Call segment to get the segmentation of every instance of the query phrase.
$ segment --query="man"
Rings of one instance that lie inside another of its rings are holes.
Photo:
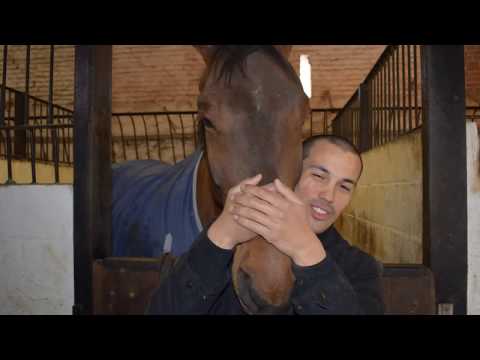
[[[230,277],[230,264],[235,246],[252,238],[253,233],[261,235],[274,246],[292,259],[296,284],[292,293],[292,302],[297,306],[290,309],[290,313],[307,314],[382,314],[384,309],[380,281],[380,266],[372,257],[347,243],[333,227],[335,221],[349,203],[361,174],[363,166],[360,155],[353,145],[344,139],[336,136],[315,136],[304,142],[304,156],[302,173],[294,193],[278,180],[264,187],[257,186],[261,179],[261,175],[244,181],[229,192],[222,214],[195,242],[189,252],[180,257],[172,273],[160,287],[151,300],[149,314],[242,314],[243,310],[234,292]],[[315,296],[320,293],[329,299],[329,306],[315,300]]]

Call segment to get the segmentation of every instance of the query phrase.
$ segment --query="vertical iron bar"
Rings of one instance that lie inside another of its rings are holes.
[[[134,141],[136,157],[136,160],[139,160],[138,146],[137,141],[137,136],[135,122],[132,115],[129,116],[132,123],[134,135]]]
[[[32,184],[36,184],[36,158],[35,160],[36,155],[36,151],[35,146],[36,146],[35,135],[35,128],[32,128],[31,131],[31,157],[31,162],[32,180]]]
[[[402,110],[403,126],[405,130],[407,129],[407,125],[406,106],[406,93],[405,72],[405,45],[401,45],[402,61],[402,93],[403,97],[402,102]],[[408,128],[408,132],[412,129]]]
[[[12,165],[12,149],[11,138],[10,129],[9,127],[6,131],[7,159],[7,180],[6,184],[13,184]]]
[[[25,83],[25,88],[24,109],[24,119],[23,123],[26,124],[28,123],[29,113],[29,103],[30,95],[29,97],[30,87],[30,61],[31,49],[31,45],[27,45],[26,50],[26,67],[25,72],[26,70]]]
[[[387,142],[391,141],[392,128],[391,115],[392,104],[391,103],[391,83],[392,85],[391,78],[391,52],[390,52],[387,58],[387,90]]]
[[[409,126],[411,130],[412,128],[412,113],[411,92],[411,86],[412,82],[411,75],[411,56],[410,45],[407,45],[407,52],[408,66],[407,70],[408,84],[408,98]]]
[[[184,158],[186,158],[186,154],[185,139],[185,135],[183,119],[182,114],[179,114],[181,127],[182,139],[183,154]]]
[[[122,146],[123,156],[125,161],[127,160],[126,153],[126,148],[124,136],[122,122],[121,124],[120,116],[116,116],[117,119],[119,124],[121,137]]]
[[[157,114],[154,114],[154,116],[156,127],[157,141],[158,157],[160,161],[162,160],[161,153],[161,143],[159,127]]]
[[[144,129],[146,142],[147,152],[147,156],[150,161],[151,158],[150,154],[149,143],[148,132],[144,116],[142,113],[141,117],[144,125]]]
[[[400,73],[399,58],[399,54],[400,50],[398,46],[397,45],[395,49],[396,63],[396,74],[395,79],[396,79],[395,83],[397,87],[396,112],[397,132],[397,136],[400,134],[404,132],[404,128],[402,132],[401,126],[401,122],[400,101],[401,96],[400,89]]]
[[[417,127],[420,125],[419,120],[420,112],[418,108],[418,92],[419,94],[417,87],[418,86],[417,81],[417,45],[414,45],[413,59],[414,69],[414,87],[415,85],[414,92],[414,96],[415,116],[415,126]]]
[[[5,117],[6,95],[6,90],[7,72],[8,50],[8,45],[4,45],[3,48],[3,54],[2,85],[1,89],[0,110],[0,127],[5,125]]]
[[[171,145],[173,157],[174,163],[176,163],[176,157],[174,143],[173,135],[172,124],[171,119],[168,113],[167,114],[167,119],[169,126],[170,135]]]
[[[385,142],[385,138],[386,118],[386,69],[385,62],[383,62],[382,67],[382,121],[381,142],[382,146]]]
[[[194,147],[196,150],[197,146],[197,129],[196,118],[194,114],[191,114],[193,127],[193,135]]]

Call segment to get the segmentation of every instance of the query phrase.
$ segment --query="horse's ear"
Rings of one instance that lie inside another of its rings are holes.
[[[273,45],[277,50],[278,51],[288,60],[289,57],[292,49],[292,45]]]
[[[218,45],[193,45],[196,50],[201,54],[206,64],[210,64],[209,63]]]

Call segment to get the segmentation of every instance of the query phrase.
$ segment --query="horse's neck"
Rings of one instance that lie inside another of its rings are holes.
[[[207,156],[203,155],[201,159],[198,170],[196,182],[197,182],[197,208],[202,225],[205,227],[215,220],[221,212],[222,208],[215,199],[215,186],[209,169]]]

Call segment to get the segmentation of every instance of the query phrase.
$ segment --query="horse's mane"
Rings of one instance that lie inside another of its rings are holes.
[[[244,77],[247,77],[244,68],[247,57],[256,52],[262,52],[268,56],[294,81],[300,84],[300,81],[294,69],[285,57],[272,45],[223,45],[217,47],[200,81],[200,88],[201,90],[211,71],[216,71],[219,66],[217,81],[224,79],[226,84],[230,84],[233,73],[238,69],[242,73]],[[198,146],[204,148],[205,143],[203,122],[198,122],[197,132]]]

